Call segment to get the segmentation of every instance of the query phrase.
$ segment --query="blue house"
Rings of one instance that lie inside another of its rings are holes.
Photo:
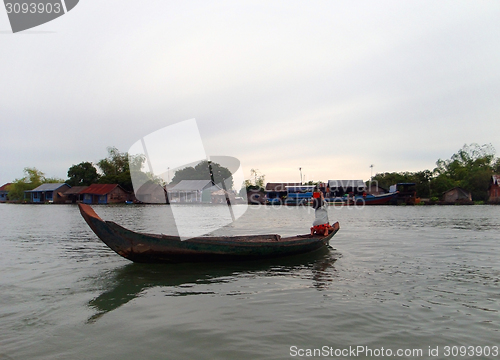
[[[267,183],[265,188],[266,196],[266,203],[271,204],[281,205],[285,200],[283,200],[287,198],[289,189],[286,188],[292,186],[300,186],[300,183],[288,183],[282,182],[284,183]]]
[[[66,198],[63,193],[71,187],[67,184],[63,183],[47,183],[39,186],[33,190],[25,191],[25,198],[29,196],[29,201],[33,203],[43,203],[47,202],[54,203],[64,203]]]
[[[287,197],[285,201],[285,205],[307,205],[310,200],[311,200],[313,196],[313,192],[316,187],[315,185],[296,185],[294,186],[286,186],[287,192]]]
[[[5,202],[9,199],[7,199],[7,195],[9,191],[9,187],[11,184],[12,183],[7,183],[0,187],[0,204],[1,202]]]

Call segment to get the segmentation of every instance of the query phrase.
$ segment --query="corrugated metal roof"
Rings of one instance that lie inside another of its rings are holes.
[[[172,188],[167,191],[199,191],[203,190],[212,186],[212,184],[211,180],[182,180],[176,185]],[[220,189],[221,188],[216,185],[214,186],[218,189]]]
[[[365,183],[361,180],[329,180],[328,183],[328,187],[329,185],[330,189],[335,188],[345,188],[349,187],[364,188],[366,187]]]
[[[13,183],[7,183],[5,184],[4,185],[0,187],[0,191],[9,191],[8,187]]]
[[[65,185],[69,187],[71,187],[70,186],[64,183],[45,183],[32,190],[24,191],[27,192],[35,192],[50,191],[54,191]]]
[[[104,195],[108,194],[109,193],[115,189],[116,187],[120,187],[121,188],[118,184],[91,184],[91,185],[87,187],[87,188],[80,192],[80,194]]]
[[[78,194],[82,191],[88,188],[88,186],[74,186],[64,192],[64,195],[74,195]]]

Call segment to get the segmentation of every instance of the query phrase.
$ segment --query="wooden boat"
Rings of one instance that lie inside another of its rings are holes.
[[[178,236],[138,233],[127,229],[111,221],[103,221],[88,204],[79,204],[80,212],[87,223],[97,236],[109,247],[120,255],[134,262],[149,263],[171,263],[260,259],[286,256],[310,252],[325,247],[339,229],[338,222],[332,225],[335,231],[326,236],[299,235],[291,237],[282,237],[276,234],[215,237],[196,237],[182,241]]]

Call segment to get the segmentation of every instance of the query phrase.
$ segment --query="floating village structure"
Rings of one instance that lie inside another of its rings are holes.
[[[9,188],[11,184],[12,183],[7,183],[0,187],[0,203],[6,202],[8,200],[8,196]]]
[[[46,183],[35,188],[24,192],[24,202],[39,204],[44,203],[69,204],[73,203],[100,204],[125,203],[163,204],[174,203],[223,203],[229,201],[233,203],[240,203],[245,200],[241,198],[232,190],[226,191],[210,180],[183,180],[176,184],[171,184],[163,186],[150,181],[144,184],[135,193],[129,192],[117,184],[93,184],[89,186],[77,186],[73,187],[64,183]],[[375,183],[365,182],[361,180],[330,180],[314,185],[303,185],[299,183],[287,182],[273,182],[267,183],[265,189],[254,187],[247,189],[247,200],[248,204],[287,205],[309,205],[312,201],[313,192],[317,190],[323,193],[326,202],[336,204],[378,205],[385,204],[419,204],[420,200],[415,191],[415,183],[400,183],[391,185],[389,190],[380,187]],[[473,204],[471,193],[462,188],[456,187],[443,193],[440,200],[432,202],[427,199],[421,199],[425,204]],[[488,189],[488,203],[495,204],[500,204],[500,175],[492,175]],[[0,187],[0,203],[11,201],[8,197],[10,182]]]
[[[142,185],[135,193],[136,201],[147,204],[163,204],[168,203],[167,188],[160,185],[152,181],[148,181]]]
[[[83,200],[83,196],[82,192],[88,188],[88,186],[74,186],[67,190],[63,193],[66,198],[66,203],[75,203],[82,202]]]
[[[500,204],[500,175],[492,175],[492,176],[490,180],[490,184],[488,190],[488,202],[494,204]]]
[[[420,203],[420,198],[418,198],[416,191],[416,183],[396,183],[398,184],[391,185],[389,189],[389,193],[393,193],[396,192],[397,194],[394,204],[399,205],[399,204],[414,205]]]
[[[314,185],[296,185],[292,186],[287,186],[287,196],[284,202],[285,205],[290,205],[294,206],[299,205],[307,205],[312,199],[316,186]]]
[[[292,186],[299,186],[301,183],[286,183],[284,182],[282,183],[271,182],[266,184],[265,192],[266,194],[265,196],[268,203],[273,204],[280,204],[287,198],[288,194],[288,187]]]
[[[366,183],[362,180],[328,180],[328,186],[325,190],[325,197],[330,198],[336,198],[343,197],[350,194],[355,196],[358,195],[363,195],[363,193],[366,193]]]
[[[389,190],[385,188],[380,186],[377,181],[368,181],[367,183],[366,192],[370,194],[376,195],[380,195],[389,193]]]
[[[183,180],[168,190],[168,196],[170,203],[208,203],[212,202],[212,194],[221,190],[223,190],[210,180]]]
[[[32,190],[24,191],[25,198],[29,198],[29,201],[33,203],[65,203],[65,197],[63,193],[71,187],[65,183],[46,183],[39,186]]]
[[[444,192],[442,199],[443,197],[443,204],[461,204],[465,205],[469,204],[473,204],[471,193],[464,189],[459,187],[456,187]]]
[[[130,194],[118,184],[93,184],[88,187],[78,194],[83,195],[82,202],[86,204],[101,204],[120,203],[124,203],[130,199]]]

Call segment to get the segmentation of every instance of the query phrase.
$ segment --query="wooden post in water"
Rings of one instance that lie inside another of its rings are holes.
[[[225,183],[223,178],[221,183],[224,193],[226,200],[227,206],[228,204],[229,209],[232,219],[233,223],[235,220],[235,218],[233,210],[231,204],[228,192],[227,191]],[[211,180],[213,185],[215,185],[214,177],[212,168],[211,163],[212,163],[209,159],[208,161],[209,171]]]

